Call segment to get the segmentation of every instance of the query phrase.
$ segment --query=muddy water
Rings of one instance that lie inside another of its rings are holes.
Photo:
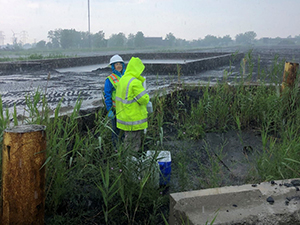
[[[59,71],[50,73],[50,79],[47,78],[49,74],[45,71],[39,72],[39,71],[29,74],[13,74],[0,76],[0,94],[2,97],[3,105],[11,110],[15,104],[19,110],[23,110],[25,103],[25,96],[34,94],[36,90],[40,90],[43,93],[45,93],[50,107],[54,109],[59,101],[62,100],[62,106],[64,107],[73,106],[79,97],[83,100],[83,107],[93,107],[101,104],[101,99],[103,98],[104,84],[106,78],[109,74],[109,72],[82,72],[86,70],[92,70],[96,67],[89,66],[91,67],[66,68]],[[207,71],[197,74],[187,75],[178,77],[177,75],[166,75],[144,74],[147,80],[147,89],[150,94],[160,88],[167,87],[172,83],[180,81],[181,82],[193,82],[197,83],[203,81],[210,81],[214,82],[222,79],[225,70],[232,70],[236,67],[221,67],[214,70]],[[233,71],[230,76],[233,80],[235,76],[239,76],[237,71]]]
[[[98,68],[104,68],[108,64],[99,64],[90,66],[70,68],[64,68],[50,73],[50,79],[48,79],[49,71],[37,71],[29,73],[18,73],[0,76],[0,93],[3,102],[4,108],[9,108],[10,112],[16,104],[18,112],[21,111],[23,115],[25,100],[25,95],[29,96],[34,94],[37,89],[46,95],[50,108],[55,108],[60,100],[62,101],[62,107],[71,108],[79,97],[83,100],[83,107],[93,107],[101,105],[103,97],[104,82],[110,71],[94,71]],[[236,62],[236,64],[221,67],[196,74],[188,74],[180,76],[165,74],[160,75],[152,74],[143,74],[147,79],[147,89],[150,94],[160,88],[167,87],[174,82],[178,82],[198,83],[204,81],[209,81],[214,82],[223,80],[225,74],[230,83],[242,76],[246,76],[251,72],[252,81],[256,79],[258,68],[265,71],[266,74],[271,74],[274,67],[274,58],[278,58],[278,61],[284,60],[298,62],[300,61],[300,47],[291,46],[289,47],[265,47],[252,49],[252,63],[250,66],[249,59],[246,63],[245,70],[241,69],[242,62]],[[251,49],[225,49],[234,53],[237,50],[245,53],[246,57]],[[178,60],[159,60],[166,63],[178,63]],[[145,63],[153,63],[153,60],[146,60]],[[278,79],[281,79],[282,75],[280,73]]]

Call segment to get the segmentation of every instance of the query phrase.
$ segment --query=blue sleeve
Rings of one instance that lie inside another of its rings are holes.
[[[113,106],[112,99],[112,92],[114,89],[114,88],[109,79],[107,78],[105,81],[104,89],[105,101],[107,111],[109,111],[112,107]]]

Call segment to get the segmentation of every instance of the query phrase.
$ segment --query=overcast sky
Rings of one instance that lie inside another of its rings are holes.
[[[168,33],[173,33],[175,37],[188,40],[203,38],[207,35],[213,35],[219,37],[229,35],[234,39],[237,34],[253,31],[257,33],[257,38],[266,37],[286,37],[290,35],[293,37],[300,34],[300,0],[90,0],[90,17],[91,33],[104,32],[105,38],[109,38],[112,34],[124,33],[127,37],[130,33],[135,34],[141,30],[145,37],[160,37],[165,38]],[[42,40],[48,41],[47,35],[49,30],[62,29],[74,29],[78,31],[88,31],[88,0],[0,0],[0,30],[5,36],[4,44],[12,42],[13,32],[20,41],[24,36],[29,43]]]

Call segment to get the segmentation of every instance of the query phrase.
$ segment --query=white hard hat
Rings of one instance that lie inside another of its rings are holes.
[[[111,57],[109,65],[110,63],[110,65],[114,63],[120,62],[124,63],[123,59],[118,55],[115,55]]]

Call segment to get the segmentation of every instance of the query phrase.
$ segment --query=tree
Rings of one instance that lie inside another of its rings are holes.
[[[168,35],[167,33],[165,40],[167,43],[167,45],[171,47],[175,45],[176,39],[176,37],[172,34],[174,33],[169,33]]]
[[[236,43],[241,44],[245,43],[245,38],[244,34],[240,33],[241,34],[237,34],[235,37]]]
[[[247,31],[249,32],[245,32],[245,36],[246,36],[249,41],[250,39],[250,42],[253,42],[257,35],[254,31]]]
[[[300,39],[300,35],[295,35],[295,37],[294,38],[298,40]]]
[[[78,41],[77,39],[78,43],[74,43],[79,47],[82,48],[86,48],[90,47],[91,35],[89,32],[79,32],[77,35],[81,36],[80,37]]]
[[[106,47],[106,43],[107,45],[105,38],[104,39],[105,33],[102,31],[98,31],[97,33],[92,36],[92,40],[93,46],[98,48],[105,47]]]
[[[295,37],[295,41],[298,45],[300,42],[300,35],[295,35],[294,39]]]
[[[39,49],[45,49],[46,47],[46,41],[42,40],[36,43],[36,48]]]
[[[222,45],[226,45],[226,46],[230,43],[232,42],[232,37],[231,39],[230,35],[225,35],[225,37],[224,35],[222,39],[221,37],[221,41]]]
[[[49,39],[51,43],[53,48],[60,48],[61,44],[60,45],[61,33],[62,30],[61,29],[57,29],[54,31],[50,30],[48,33],[48,39]]]
[[[80,33],[78,32],[74,29],[65,29],[61,31],[61,39],[60,41],[61,47],[65,49],[74,47],[78,47],[80,46],[80,42],[81,38],[80,37]]]
[[[53,47],[52,43],[51,42],[47,42],[46,45],[46,46],[48,49],[52,49]]]
[[[219,43],[219,41],[217,37],[212,35],[206,35],[204,39],[203,40],[203,44],[206,46],[217,46]]]
[[[127,38],[127,44],[126,42],[127,46],[127,47],[132,48],[134,47],[134,43],[135,35],[131,33],[130,33]]]
[[[196,41],[195,39],[193,40],[189,43],[190,45],[190,46],[194,47],[198,47],[203,45],[203,40],[200,38],[199,37]]]
[[[143,47],[145,43],[145,40],[144,35],[140,30],[135,36],[134,43],[135,47]]]
[[[126,36],[122,33],[121,32],[118,34],[112,34],[109,39],[108,42],[108,46],[111,47],[123,47],[125,42],[126,42]]]
[[[176,46],[188,46],[189,43],[187,43],[189,42],[184,39],[179,39],[181,38],[177,39],[176,40]]]
[[[253,43],[254,40],[257,35],[256,34],[254,31],[250,31],[246,32],[244,34],[240,33],[241,34],[236,35],[235,40],[236,38],[236,43],[241,44],[249,44]]]

